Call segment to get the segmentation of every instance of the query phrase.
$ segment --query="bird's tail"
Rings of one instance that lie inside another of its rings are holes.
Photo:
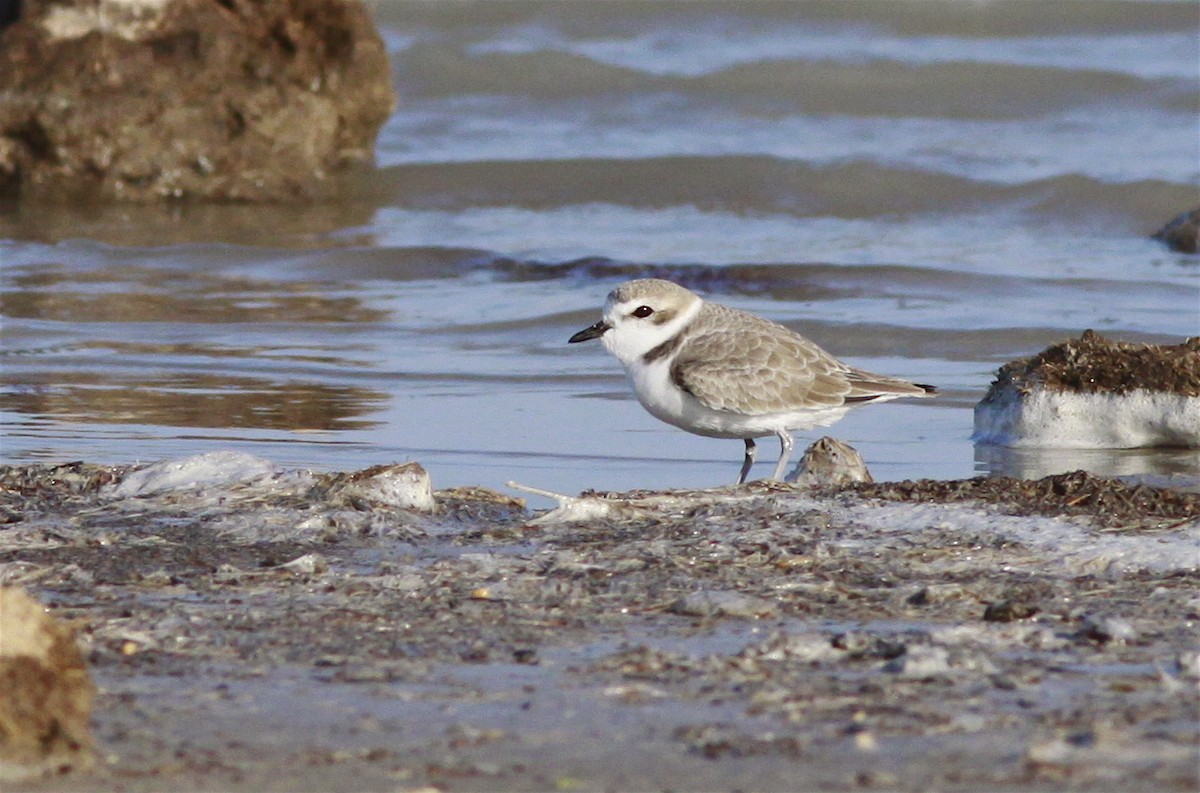
[[[843,401],[847,403],[866,402],[904,397],[930,397],[938,394],[937,387],[925,384],[919,384],[859,370],[852,370],[846,374],[852,388]]]

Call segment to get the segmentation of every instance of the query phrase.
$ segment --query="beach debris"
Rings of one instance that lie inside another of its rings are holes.
[[[0,783],[88,767],[93,763],[93,744],[89,722],[95,689],[71,629],[47,614],[43,605],[17,587],[0,587]]]
[[[530,525],[537,525],[559,523],[581,523],[609,518],[615,510],[620,507],[620,502],[610,500],[602,496],[590,494],[582,494],[577,497],[558,493],[540,488],[520,484],[509,480],[506,485],[511,488],[523,492],[552,499],[558,502],[557,507],[531,520]]]
[[[1001,366],[986,396],[974,407],[974,442],[1014,447],[1083,449],[1087,448],[1200,447],[1200,337],[1192,337],[1177,345],[1137,344],[1110,340],[1088,329],[1079,338],[1053,345],[1036,355]]]
[[[792,486],[772,480],[760,480],[744,485],[695,490],[604,492],[587,491],[577,496],[571,496],[510,481],[505,484],[513,489],[555,500],[559,505],[528,522],[534,526],[564,523],[584,523],[592,521],[624,519],[634,515],[695,509],[707,505],[749,503],[777,494],[792,494],[802,499],[801,491]]]

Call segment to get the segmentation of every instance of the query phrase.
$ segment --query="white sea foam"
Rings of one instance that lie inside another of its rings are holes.
[[[226,487],[230,485],[281,476],[285,471],[270,461],[245,453],[233,451],[215,451],[178,459],[163,460],[132,472],[118,483],[106,489],[105,495],[116,498],[142,497],[173,491]]]
[[[1165,572],[1191,572],[1200,570],[1200,519],[1194,519],[1166,532],[1100,532],[1070,518],[997,514],[979,506],[960,504],[923,504],[885,503],[852,505],[833,509],[834,520],[861,523],[879,530],[901,533],[933,528],[944,531],[959,531],[976,536],[985,535],[1017,542],[1035,552],[1043,559],[1060,565],[1072,574],[1102,574],[1116,576],[1144,571]]]
[[[1200,397],[1138,389],[1125,394],[1085,393],[1039,389],[1022,396],[1009,388],[997,398],[978,403],[974,413],[974,442],[1012,447],[1085,449],[1094,448],[1200,447]]]

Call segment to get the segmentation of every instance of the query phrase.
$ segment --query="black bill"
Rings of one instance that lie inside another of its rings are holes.
[[[576,333],[569,338],[568,343],[576,343],[586,341],[600,337],[612,327],[602,320]]]

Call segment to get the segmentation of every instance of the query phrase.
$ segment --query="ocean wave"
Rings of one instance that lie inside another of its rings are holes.
[[[1100,103],[1121,102],[1149,108],[1195,100],[1198,95],[1191,78],[1146,78],[1104,70],[961,61],[916,64],[884,59],[852,63],[785,58],[737,64],[714,72],[694,75],[664,74],[599,61],[585,55],[555,50],[471,54],[452,47],[431,43],[414,45],[397,55],[395,76],[401,95],[422,98],[498,94],[545,101],[577,101],[588,96],[667,94],[702,105],[724,104],[765,117],[796,113],[987,119],[1014,118]]]
[[[1152,232],[1158,223],[1195,204],[1195,187],[1192,183],[1149,179],[1118,183],[1073,174],[1015,184],[1001,183],[861,161],[822,165],[758,156],[681,157],[466,162],[401,165],[381,169],[372,179],[382,201],[404,208],[449,210],[483,206],[515,206],[533,209],[596,203],[646,208],[691,205],[703,210],[847,218],[889,217],[917,213],[950,213],[1019,210],[1047,220],[1102,216],[1127,219],[1132,227]]]
[[[436,30],[445,34],[474,35],[482,28],[508,28],[536,23],[574,37],[634,35],[649,28],[675,28],[701,17],[725,20],[731,28],[834,25],[868,27],[872,33],[882,31],[898,35],[936,35],[969,38],[1086,34],[1103,35],[1118,32],[1172,33],[1194,27],[1196,20],[1195,4],[1189,0],[1107,0],[1103,2],[1080,2],[1076,0],[1040,0],[1036,2],[962,2],[958,0],[925,0],[919,3],[899,3],[894,0],[808,0],[802,3],[791,0],[693,0],[687,3],[658,3],[641,0],[609,0],[603,3],[381,3],[373,9],[381,24],[412,30]]]

